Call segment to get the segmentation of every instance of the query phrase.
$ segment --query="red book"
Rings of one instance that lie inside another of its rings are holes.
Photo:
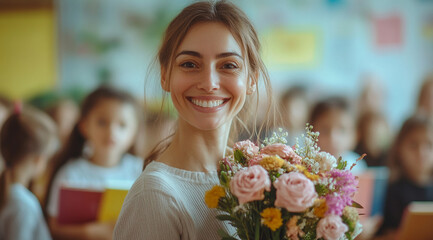
[[[58,223],[63,224],[78,224],[96,221],[98,218],[99,208],[104,191],[93,190],[72,188],[63,187],[60,189],[59,202],[59,206]]]

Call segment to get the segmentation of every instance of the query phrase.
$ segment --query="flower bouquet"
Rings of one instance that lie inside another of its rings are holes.
[[[354,175],[346,168],[347,163],[341,159],[337,159],[328,153],[321,151],[317,144],[319,133],[312,132],[312,126],[307,125],[305,135],[299,139],[294,147],[287,146],[285,138],[288,133],[275,133],[270,139],[265,139],[264,143],[260,148],[248,140],[239,142],[234,145],[233,153],[220,161],[219,172],[220,185],[216,185],[205,194],[205,202],[209,208],[216,208],[223,212],[216,217],[222,221],[227,221],[236,228],[236,237],[222,231],[218,232],[223,239],[279,239],[295,240],[300,239],[354,239],[361,231],[361,225],[356,207],[361,207],[351,200],[357,189],[358,181]]]

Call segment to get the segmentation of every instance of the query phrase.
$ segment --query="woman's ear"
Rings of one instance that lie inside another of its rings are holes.
[[[164,91],[169,92],[170,92],[170,88],[168,80],[168,75],[166,70],[162,67],[161,68],[161,87],[162,87]]]
[[[258,77],[258,73],[255,73],[254,76],[249,77],[248,84],[247,95],[250,95],[254,93],[256,89],[256,85]]]

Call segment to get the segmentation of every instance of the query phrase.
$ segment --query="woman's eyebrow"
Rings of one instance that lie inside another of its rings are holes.
[[[177,54],[175,58],[179,57],[181,55],[188,55],[197,57],[202,58],[202,55],[199,53],[195,51],[194,51],[184,50],[186,51],[181,51],[181,52]]]
[[[216,58],[223,58],[233,56],[239,57],[239,58],[243,59],[241,55],[235,52],[223,52],[225,53],[221,53],[216,56]]]
[[[184,50],[177,54],[175,58],[179,57],[181,55],[188,55],[201,58],[203,57],[199,52],[187,50]],[[239,54],[235,52],[225,52],[216,55],[216,58],[223,58],[233,56],[238,57],[242,59],[242,56]]]

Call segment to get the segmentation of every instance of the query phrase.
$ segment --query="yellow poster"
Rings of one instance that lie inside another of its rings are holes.
[[[54,13],[52,9],[33,9],[15,10],[4,10],[0,12],[0,94],[12,99],[24,99],[53,88],[56,81],[56,54]]]
[[[271,69],[277,69],[275,70],[299,67],[314,67],[318,62],[318,41],[317,34],[313,31],[292,31],[282,28],[277,28],[271,30],[263,35],[262,39],[263,49],[263,55],[266,66]]]

